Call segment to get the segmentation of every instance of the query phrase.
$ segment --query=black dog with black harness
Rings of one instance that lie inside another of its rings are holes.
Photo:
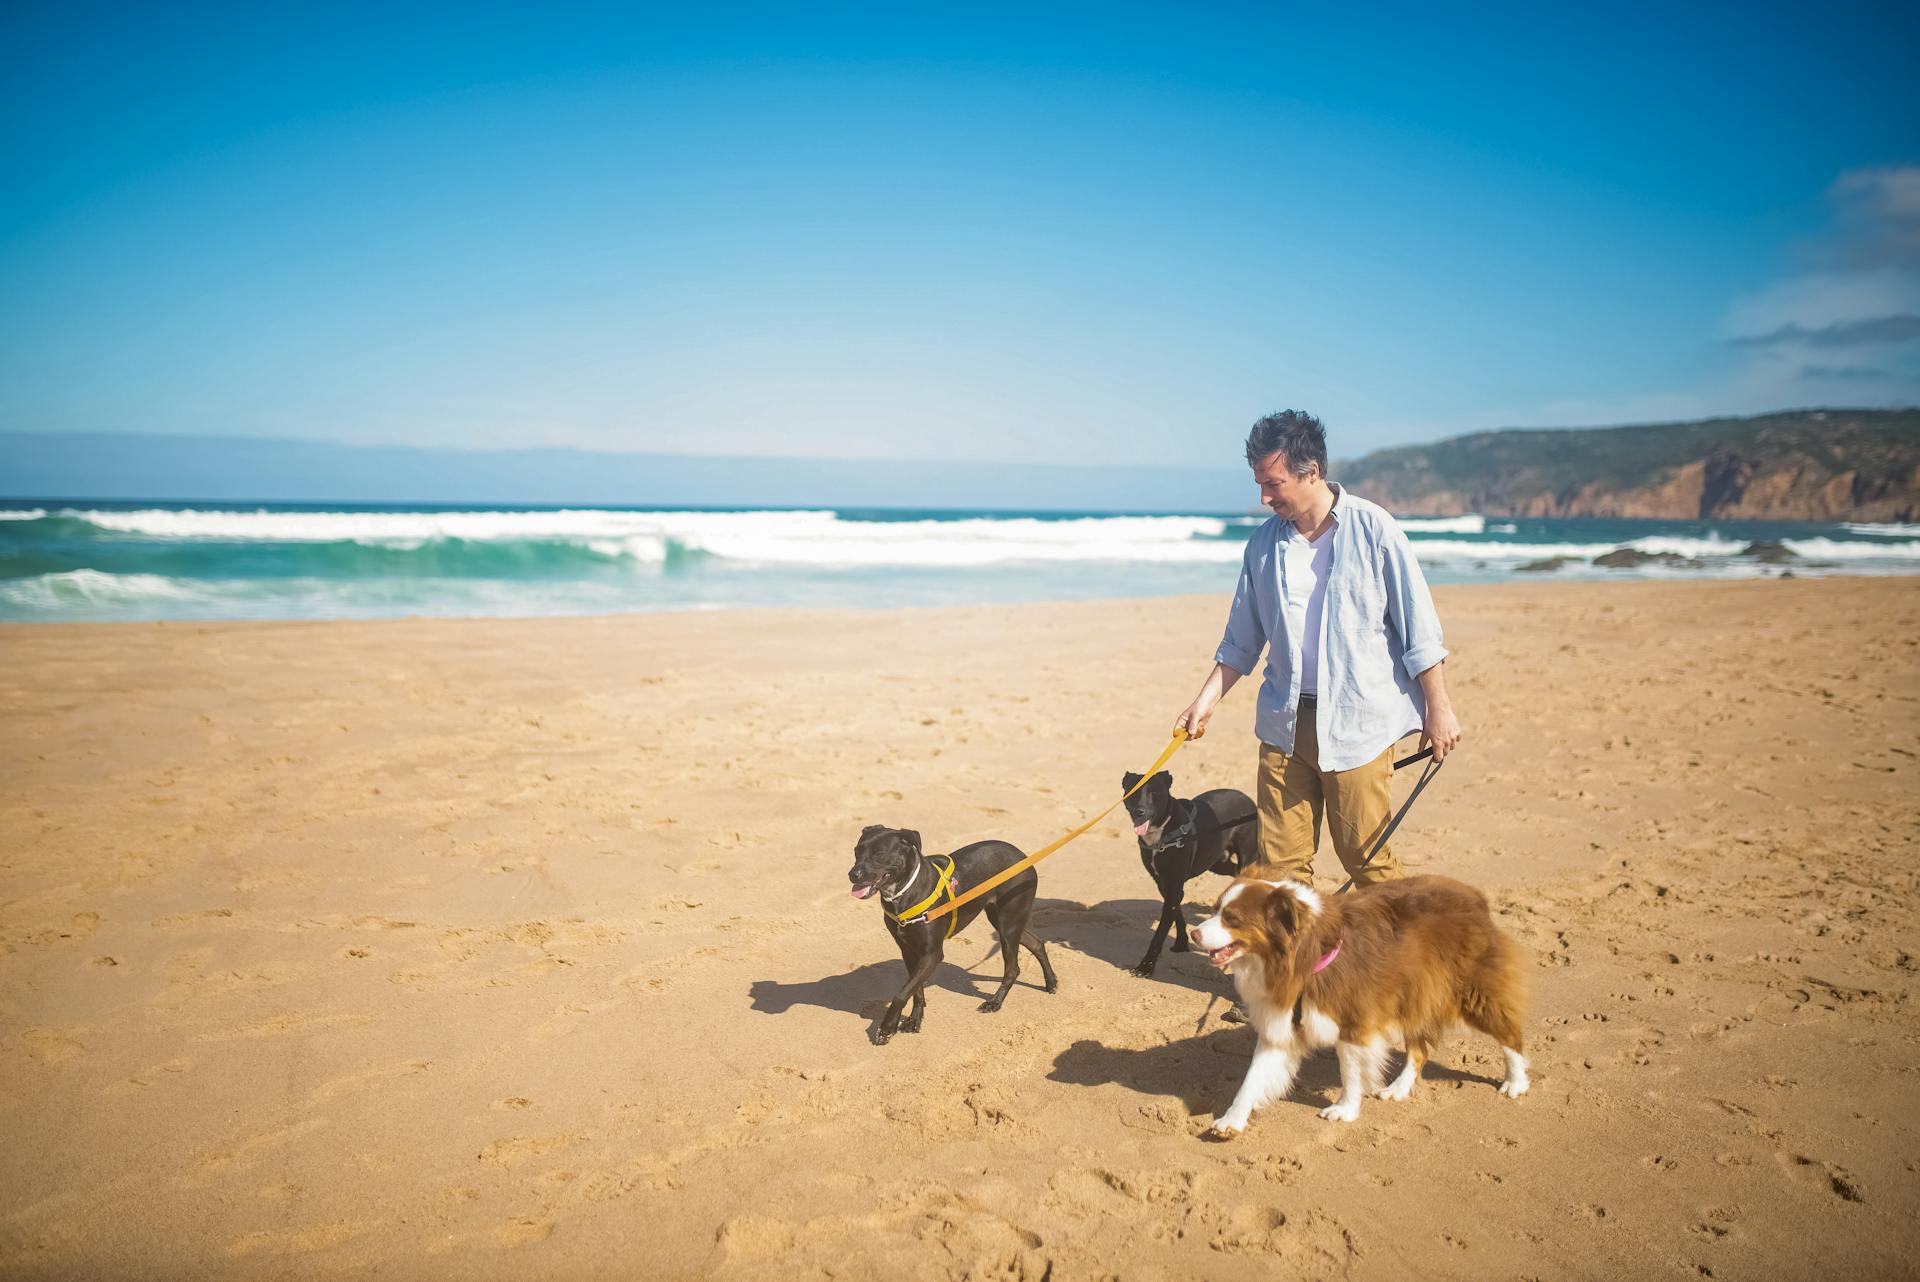
[[[1023,859],[1022,851],[1005,841],[990,840],[969,844],[947,855],[924,855],[919,832],[874,825],[866,827],[856,845],[854,865],[848,874],[853,897],[863,899],[879,894],[888,930],[899,947],[908,972],[905,985],[892,1000],[870,1036],[875,1044],[886,1044],[896,1031],[919,1032],[925,1006],[924,985],[943,958],[945,941],[984,911],[999,939],[1005,969],[999,987],[979,1008],[982,1012],[998,1011],[1019,974],[1019,948],[1024,945],[1039,960],[1048,993],[1058,988],[1043,942],[1026,928],[1037,892],[1037,875],[1030,867],[995,888],[993,892],[931,920],[924,914]],[[911,998],[913,1008],[904,1020],[901,1012]]]
[[[1258,823],[1254,801],[1235,789],[1213,789],[1187,801],[1173,797],[1171,774],[1163,770],[1150,777],[1137,793],[1132,791],[1142,778],[1132,771],[1123,775],[1123,788],[1132,794],[1125,802],[1138,839],[1141,861],[1161,893],[1162,912],[1147,952],[1132,973],[1141,977],[1151,977],[1169,931],[1175,928],[1173,952],[1188,952],[1188,930],[1181,907],[1186,883],[1206,871],[1234,877],[1259,861]]]

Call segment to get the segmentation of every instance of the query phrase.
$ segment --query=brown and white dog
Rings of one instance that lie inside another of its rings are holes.
[[[1500,1094],[1516,1098],[1528,1089],[1527,1060],[1521,1052],[1526,982],[1519,951],[1494,925],[1482,893],[1447,877],[1423,876],[1378,883],[1326,901],[1302,882],[1241,878],[1224,890],[1213,916],[1191,931],[1191,940],[1218,967],[1231,973],[1257,1037],[1253,1059],[1237,1094],[1209,1134],[1228,1139],[1244,1131],[1255,1108],[1286,1095],[1306,1054],[1332,1044],[1340,1061],[1341,1095],[1320,1117],[1352,1122],[1364,1094],[1406,1100],[1434,1043],[1452,1026],[1461,1021],[1495,1038],[1505,1051],[1506,1075]],[[1404,1045],[1407,1064],[1389,1085],[1378,1084],[1389,1048]]]

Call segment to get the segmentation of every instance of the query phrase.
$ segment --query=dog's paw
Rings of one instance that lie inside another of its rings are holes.
[[[901,1021],[898,1031],[903,1033],[916,1034],[921,1031],[921,1016],[912,1016]]]
[[[1244,1131],[1246,1125],[1233,1123],[1224,1118],[1218,1120],[1206,1131],[1202,1133],[1202,1138],[1214,1142],[1229,1142],[1240,1136]]]
[[[875,1029],[870,1034],[871,1043],[877,1046],[886,1045],[891,1039],[894,1033]]]
[[[1352,1122],[1359,1116],[1360,1108],[1358,1101],[1340,1101],[1321,1110],[1319,1116],[1324,1120],[1343,1122]]]
[[[1131,969],[1131,974],[1140,978],[1153,978],[1157,965],[1157,960],[1140,963]]]
[[[1389,1083],[1374,1093],[1375,1098],[1391,1101],[1404,1101],[1410,1098],[1414,1083],[1414,1078],[1410,1076],[1402,1076]]]
[[[997,1012],[1002,1008],[1002,998],[990,998],[980,1003],[978,1010],[983,1013],[992,1013]]]
[[[1530,1082],[1524,1074],[1516,1077],[1510,1077],[1503,1081],[1499,1088],[1499,1093],[1504,1097],[1516,1099],[1528,1092]]]
[[[1056,993],[1058,990],[1058,983],[1056,979],[1048,979],[1044,985],[1044,991],[1048,993]]]

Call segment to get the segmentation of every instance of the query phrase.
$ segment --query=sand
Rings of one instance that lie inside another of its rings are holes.
[[[1502,1100],[1493,1045],[1464,1031],[1447,1043],[1408,1103],[1370,1101],[1351,1126],[1318,1120],[1336,1077],[1328,1055],[1232,1145],[1197,1138],[1239,1082],[1252,1035],[1221,1022],[1223,984],[1191,953],[1134,978],[1156,909],[1129,830],[1114,818],[1042,866],[1036,928],[1051,940],[1061,991],[1023,982],[994,1016],[975,1011],[999,969],[983,922],[953,941],[921,1033],[874,1048],[866,1030],[903,972],[874,905],[851,901],[844,872],[862,824],[912,825],[938,850],[992,835],[1032,848],[1079,822],[1160,749],[1218,640],[1223,598],[885,612],[734,613],[574,620],[10,627],[0,630],[0,1264],[7,1276],[516,1278],[1877,1277],[1920,1273],[1916,856],[1920,854],[1920,593],[1912,579],[1478,586],[1439,591],[1466,740],[1396,842],[1407,864],[1481,885],[1534,962],[1533,1093]],[[1179,793],[1252,782],[1251,685],[1174,764]],[[1193,882],[1195,905],[1227,883]]]

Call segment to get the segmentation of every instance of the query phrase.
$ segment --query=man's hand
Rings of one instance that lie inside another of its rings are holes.
[[[1241,674],[1224,664],[1217,663],[1196,698],[1176,719],[1175,729],[1185,728],[1189,741],[1203,737],[1208,723],[1219,701],[1238,679]]]
[[[1433,747],[1435,763],[1440,763],[1459,743],[1463,735],[1458,721],[1450,706],[1445,704],[1435,705],[1429,704],[1424,720],[1421,747]]]
[[[1426,709],[1422,729],[1422,748],[1432,746],[1436,763],[1441,761],[1460,743],[1462,731],[1446,690],[1441,664],[1436,664],[1420,674],[1418,680],[1421,687]]]
[[[1204,735],[1206,726],[1218,701],[1217,697],[1209,699],[1204,692],[1197,698],[1176,718],[1175,729],[1185,728],[1188,740],[1197,740]]]

